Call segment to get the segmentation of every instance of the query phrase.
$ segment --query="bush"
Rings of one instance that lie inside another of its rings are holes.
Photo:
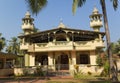
[[[35,75],[40,76],[45,76],[45,72],[42,71],[42,67],[38,67],[37,66]]]
[[[81,78],[79,77],[83,76],[83,72],[80,70],[79,69],[79,65],[74,65],[75,70],[74,71],[74,77],[77,78]]]

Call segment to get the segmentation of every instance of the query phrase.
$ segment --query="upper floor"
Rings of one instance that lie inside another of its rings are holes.
[[[31,17],[31,16],[29,12],[26,13],[24,18],[22,19],[23,23],[22,24],[22,28],[24,32],[24,34],[18,37],[21,39],[21,43],[20,48],[21,50],[25,50],[31,52],[49,51],[68,50],[92,50],[97,48],[101,48],[104,47],[104,43],[103,38],[105,34],[104,32],[100,32],[100,28],[102,27],[102,19],[101,21],[102,14],[100,14],[96,7],[93,10],[92,14],[90,16],[90,27],[93,28],[93,31],[82,30],[78,29],[72,29],[67,27],[61,22],[57,28],[49,30],[43,31],[38,32],[34,33],[34,29],[35,29],[33,21],[35,20]]]
[[[36,52],[47,51],[45,50],[50,51],[67,50],[95,50],[93,49],[104,47],[104,43],[103,38],[105,34],[104,32],[99,32],[83,30],[75,29],[65,28],[59,27],[59,28],[43,31],[31,34],[26,35],[22,35],[18,37],[21,39],[20,49],[22,50],[26,50],[30,52]]]

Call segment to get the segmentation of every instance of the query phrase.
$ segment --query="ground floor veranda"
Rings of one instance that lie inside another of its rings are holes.
[[[64,51],[48,52],[38,52],[30,53],[26,53],[25,58],[25,66],[33,67],[38,66],[46,66],[48,72],[49,71],[54,71],[63,70],[74,71],[76,66],[80,67],[79,68],[79,70],[83,70],[81,71],[86,73],[90,72],[94,72],[95,73],[99,72],[96,62],[96,58],[97,56],[96,51],[92,50],[94,51]],[[46,71],[45,67],[42,69],[45,69]]]

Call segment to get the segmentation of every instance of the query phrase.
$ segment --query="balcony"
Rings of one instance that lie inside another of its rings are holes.
[[[20,46],[20,50],[28,50],[28,48],[29,44],[27,43],[22,43]]]
[[[76,50],[93,50],[100,47],[104,47],[104,42],[102,41],[77,41],[79,42],[74,42],[74,46]]]
[[[72,50],[73,49],[72,42],[64,41],[56,41],[56,42],[42,43],[36,43],[35,46],[35,51],[47,51],[45,50],[50,51],[64,50]]]
[[[66,50],[64,51],[69,50],[96,50],[94,49],[104,47],[104,42],[102,41],[79,41],[75,42],[69,41],[57,41],[55,42],[41,43],[37,43],[29,45],[30,44],[23,44],[20,46],[22,50],[28,50],[30,52],[39,52],[54,51],[63,51]]]

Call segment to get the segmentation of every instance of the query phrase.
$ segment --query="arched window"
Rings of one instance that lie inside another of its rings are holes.
[[[50,33],[49,36],[49,41],[53,41],[54,37],[55,37],[54,33]]]
[[[66,32],[62,30],[58,30],[55,35],[56,37],[56,41],[67,41],[66,38]]]
[[[72,32],[68,32],[67,35],[69,38],[71,42],[74,38],[73,37],[73,36]]]

